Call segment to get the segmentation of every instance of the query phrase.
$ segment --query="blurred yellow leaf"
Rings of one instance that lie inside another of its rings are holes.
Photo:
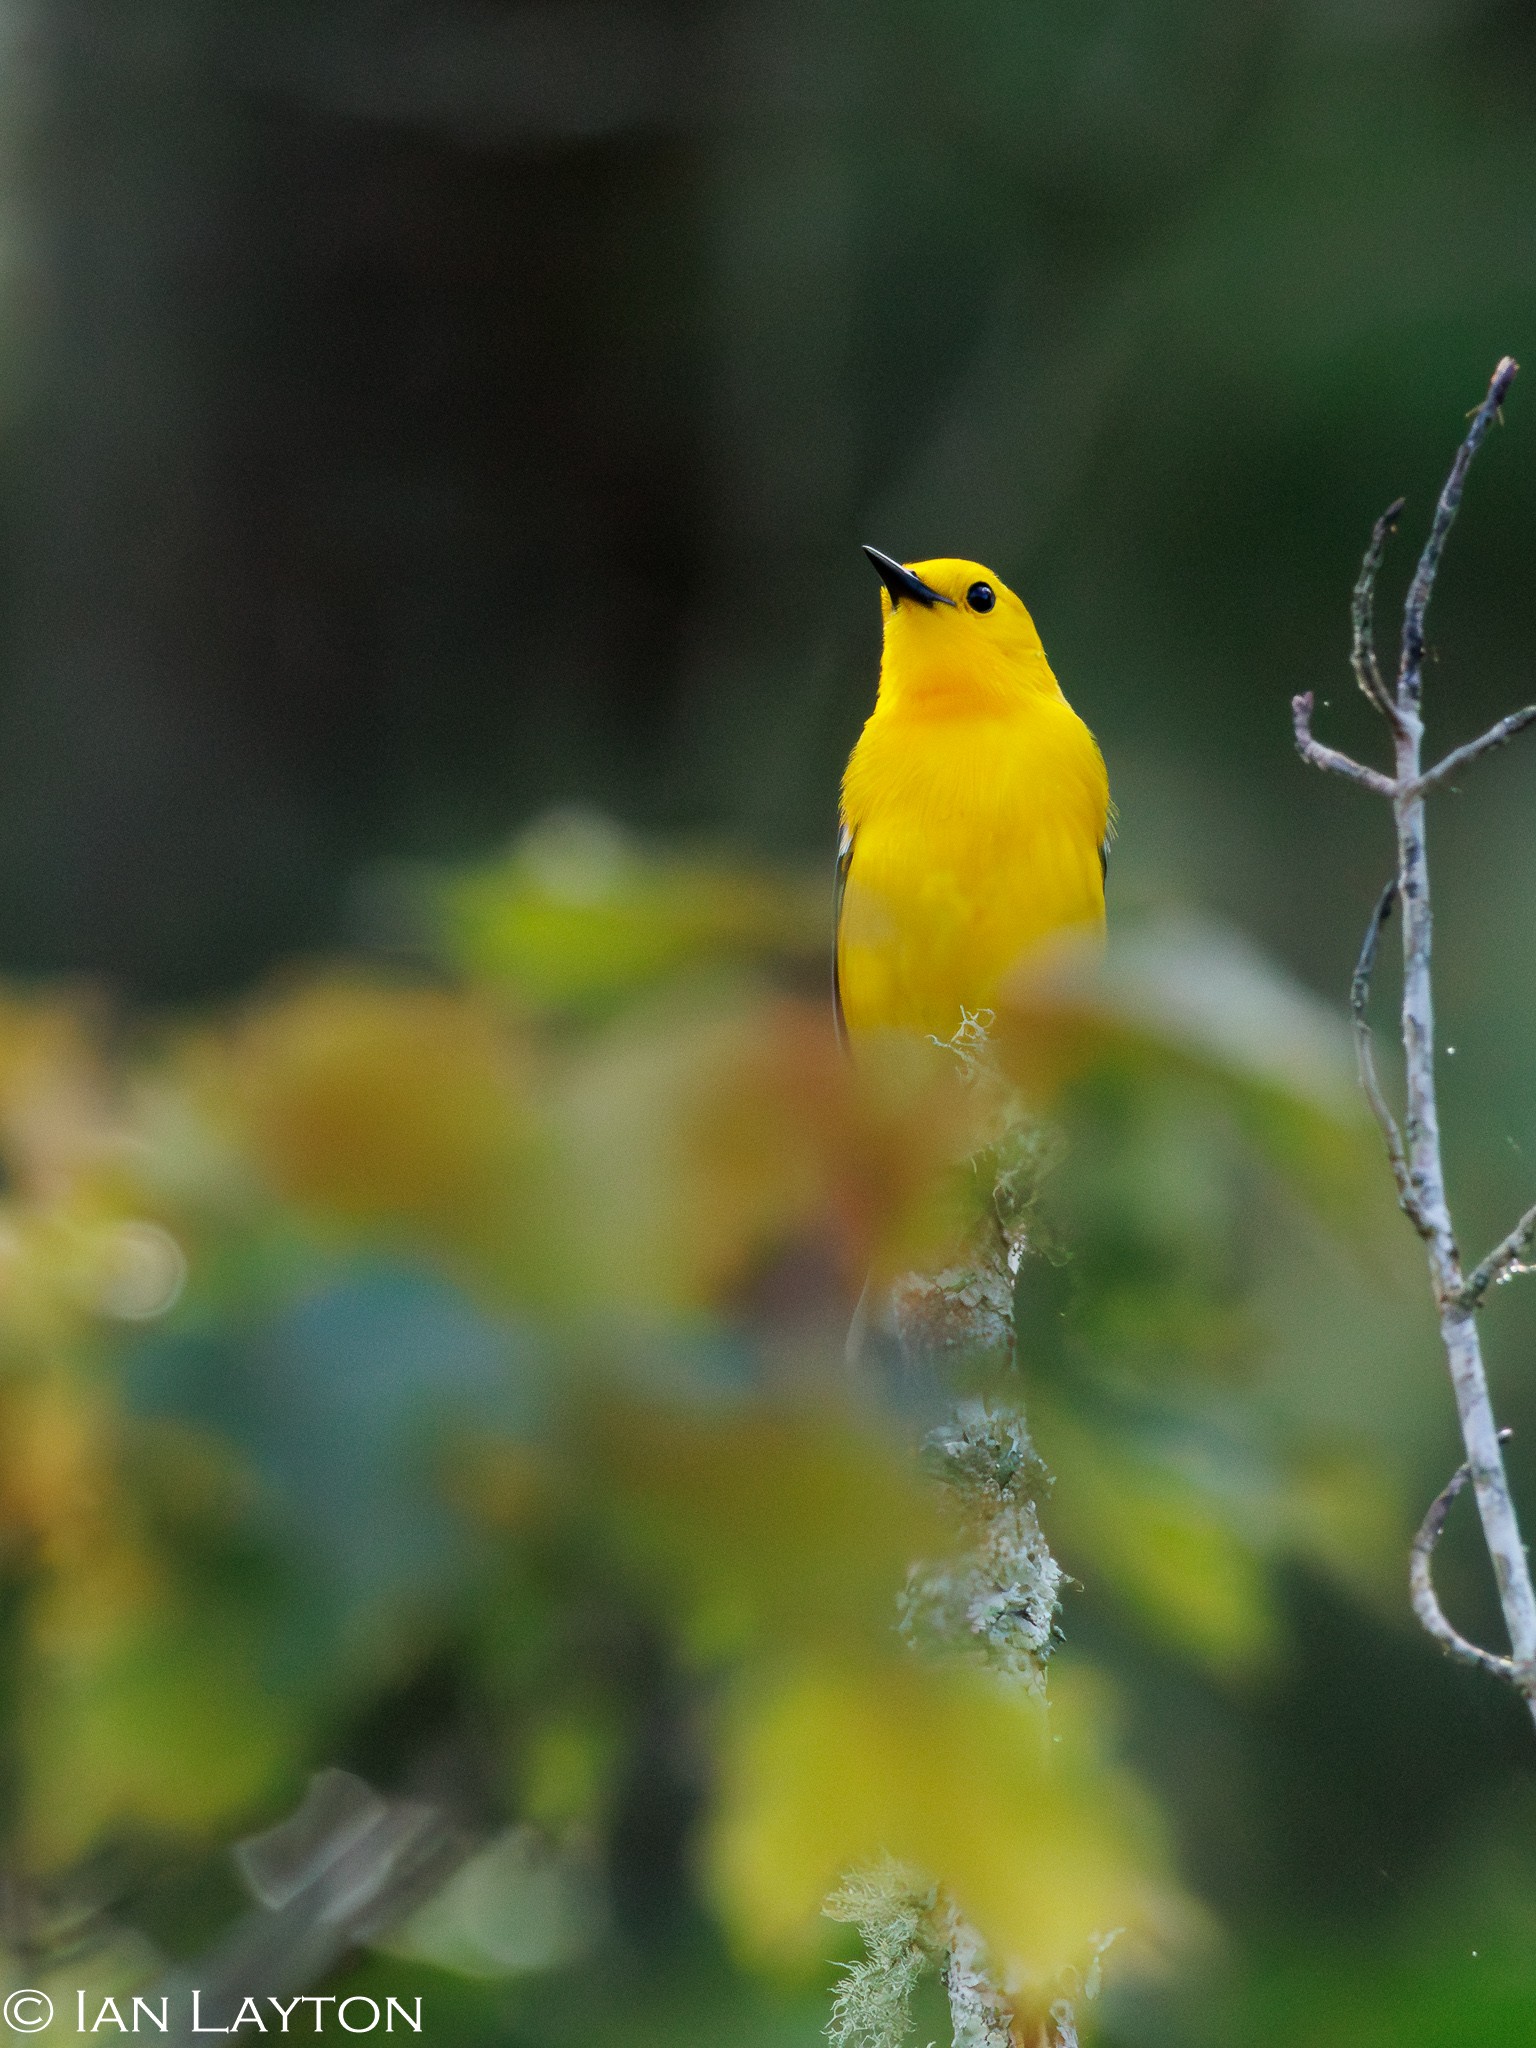
[[[527,1075],[512,1043],[482,1000],[421,986],[395,986],[354,975],[333,975],[264,1000],[239,1021],[214,1069],[215,1087],[277,1193],[285,1200],[355,1223],[417,1224],[433,1231],[462,1231],[497,1203],[527,1128]]]
[[[1068,1971],[1086,1969],[1099,1939],[1124,1929],[1124,1951],[1143,1960],[1195,1926],[1197,1918],[1172,1884],[1148,1806],[1133,1783],[1096,1753],[1097,1702],[1086,1684],[1064,1685],[1055,1709],[975,1668],[938,1667],[904,1657],[860,1659],[827,1649],[754,1670],[733,1692],[723,1718],[717,1795],[704,1842],[708,1878],[727,1924],[744,1950],[756,1958],[810,1958],[826,1939],[817,1921],[823,1900],[845,1872],[891,1858],[941,1885],[988,1943],[1000,1979],[1021,2007],[1035,2010]]]
[[[1219,1671],[1248,1670],[1271,1656],[1277,1644],[1277,1620],[1256,1533],[1236,1528],[1231,1509],[1201,1488],[1188,1473],[1172,1467],[1109,1426],[1097,1428],[1067,1416],[1058,1404],[1037,1400],[1031,1406],[1032,1429],[1056,1480],[1046,1516],[1048,1536],[1066,1568],[1086,1580],[1101,1578],[1140,1615],[1158,1641],[1179,1645]]]

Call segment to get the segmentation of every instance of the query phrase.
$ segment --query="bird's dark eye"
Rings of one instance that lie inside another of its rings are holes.
[[[966,596],[969,607],[977,613],[988,613],[995,607],[996,597],[993,588],[985,582],[979,581],[969,587]]]

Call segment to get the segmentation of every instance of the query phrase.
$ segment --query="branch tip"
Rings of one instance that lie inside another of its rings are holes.
[[[1461,770],[1485,754],[1503,746],[1536,721],[1536,704],[1505,716],[1476,739],[1454,750],[1417,778],[1404,786],[1403,795],[1410,800],[1423,796],[1442,786]]]
[[[1375,522],[1352,596],[1351,611],[1352,636],[1351,665],[1363,695],[1397,730],[1401,730],[1400,716],[1380,672],[1374,632],[1374,588],[1387,543],[1405,501],[1399,497]]]
[[[1312,691],[1298,693],[1292,700],[1293,726],[1296,746],[1303,759],[1324,772],[1333,773],[1354,781],[1380,795],[1396,799],[1401,786],[1390,778],[1315,740],[1311,728],[1314,699]]]
[[[1478,1309],[1492,1288],[1524,1269],[1519,1262],[1536,1241],[1536,1206],[1532,1206],[1506,1236],[1469,1275],[1456,1296],[1457,1305],[1464,1309]]]
[[[1404,606],[1397,702],[1400,713],[1417,713],[1422,690],[1422,667],[1425,649],[1424,620],[1443,550],[1457,513],[1470,464],[1518,373],[1518,363],[1507,355],[1499,361],[1483,400],[1475,410],[1440,494],[1433,519]]]

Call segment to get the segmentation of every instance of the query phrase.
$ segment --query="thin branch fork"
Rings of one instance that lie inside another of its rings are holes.
[[[1471,1478],[1471,1464],[1463,1462],[1430,1507],[1411,1546],[1409,1576],[1411,1604],[1420,1623],[1453,1659],[1518,1685],[1519,1675],[1514,1659],[1484,1650],[1462,1635],[1445,1616],[1432,1582],[1432,1558],[1452,1504]],[[1507,1428],[1498,1431],[1498,1440],[1502,1445],[1513,1433]]]
[[[1395,774],[1388,776],[1324,745],[1312,733],[1312,693],[1292,699],[1297,750],[1311,765],[1354,782],[1391,801],[1397,842],[1397,874],[1373,914],[1355,973],[1350,997],[1361,1083],[1384,1139],[1401,1205],[1424,1240],[1442,1342],[1467,1459],[1426,1518],[1411,1559],[1413,1604],[1424,1627],[1455,1656],[1499,1676],[1519,1691],[1536,1721],[1536,1592],[1507,1478],[1478,1333],[1476,1309],[1496,1281],[1509,1273],[1536,1238],[1536,1207],[1469,1277],[1463,1273],[1445,1185],[1435,1082],[1430,879],[1425,840],[1426,798],[1462,769],[1536,721],[1536,707],[1512,714],[1426,771],[1422,764],[1421,694],[1426,612],[1471,462],[1510,388],[1518,366],[1503,358],[1463,438],[1444,486],[1406,598],[1396,694],[1388,706],[1371,633],[1375,577],[1400,507],[1391,507],[1376,524],[1354,592],[1352,665],[1367,697],[1392,725]],[[1429,1559],[1451,1503],[1471,1480],[1513,1655],[1498,1659],[1466,1642],[1443,1617],[1429,1580]],[[1366,1013],[1380,932],[1395,902],[1401,909],[1403,968],[1401,1007],[1406,1113],[1400,1130],[1382,1091]]]
[[[1536,721],[1536,704],[1505,716],[1480,736],[1453,750],[1429,769],[1405,781],[1388,776],[1316,740],[1311,729],[1315,703],[1313,692],[1304,692],[1292,699],[1293,723],[1298,750],[1304,759],[1321,771],[1340,775],[1394,802],[1401,798],[1420,798],[1439,789],[1483,755],[1503,746]],[[1390,714],[1395,723],[1400,714],[1394,704]]]

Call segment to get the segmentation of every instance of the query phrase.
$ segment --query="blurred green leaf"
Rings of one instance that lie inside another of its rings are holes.
[[[695,1413],[612,1400],[591,1411],[570,1452],[587,1484],[612,1512],[620,1552],[663,1591],[694,1654],[708,1660],[805,1640],[894,1642],[896,1599],[913,1558],[937,1551],[945,1536],[936,1494],[895,1439],[876,1426],[861,1427],[829,1403],[799,1412],[750,1405]]]
[[[107,1838],[127,1832],[208,1837],[228,1830],[283,1782],[300,1728],[293,1706],[266,1683],[239,1613],[200,1612],[151,1614],[139,1626],[118,1622],[72,1643],[44,1640],[27,1676],[22,1725],[27,1854],[45,1868],[67,1864]]]
[[[1121,1075],[1133,1090],[1171,1079],[1206,1090],[1264,1158],[1336,1229],[1367,1232],[1394,1213],[1376,1135],[1358,1087],[1346,1015],[1309,995],[1238,933],[1191,917],[1145,919],[1114,931],[1106,955],[1066,949],[1017,978],[999,1027],[1006,1059],[1028,1086],[1050,1097],[1084,1075]]]
[[[694,967],[821,955],[827,943],[829,888],[776,877],[760,868],[647,847],[609,820],[588,812],[556,812],[533,825],[498,863],[443,884],[439,901],[449,951],[469,972],[535,1008],[602,1013],[618,1001]]]
[[[1032,1428],[1056,1480],[1045,1517],[1047,1532],[1066,1569],[1089,1582],[1102,1578],[1139,1618],[1153,1640],[1179,1647],[1220,1672],[1250,1671],[1274,1657],[1279,1632],[1258,1520],[1263,1506],[1229,1488],[1224,1497],[1160,1452],[1153,1441],[1101,1415],[1088,1422],[1044,1398],[1031,1404]]]
[[[600,1906],[589,1855],[550,1842],[528,1827],[509,1829],[462,1864],[436,1894],[379,1944],[388,1953],[472,1977],[501,1978],[568,1966],[594,1946],[602,1931]]]

